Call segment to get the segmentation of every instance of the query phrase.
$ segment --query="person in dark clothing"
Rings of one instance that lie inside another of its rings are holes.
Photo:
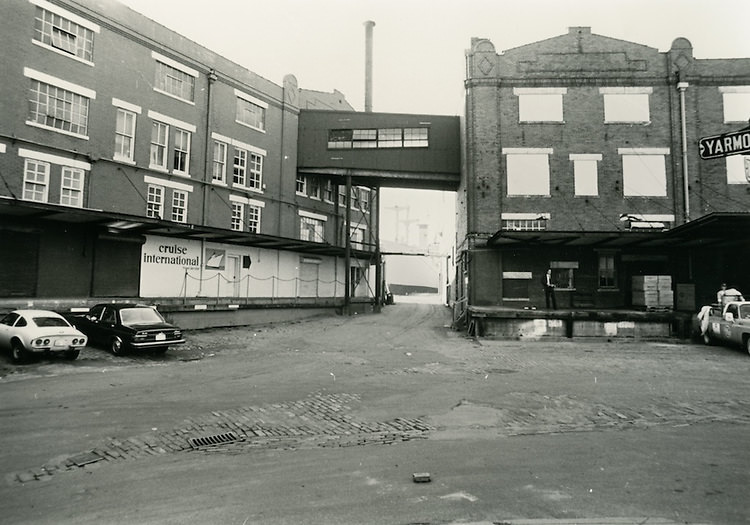
[[[551,309],[556,309],[555,285],[552,281],[552,270],[548,269],[542,281],[545,293],[546,306],[549,310],[551,304]]]

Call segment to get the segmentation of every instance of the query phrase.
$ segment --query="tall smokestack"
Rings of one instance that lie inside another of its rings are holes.
[[[373,27],[375,26],[375,22],[371,20],[364,22],[366,39],[365,55],[365,95],[364,112],[372,112],[372,88],[373,66],[372,60],[373,48]]]

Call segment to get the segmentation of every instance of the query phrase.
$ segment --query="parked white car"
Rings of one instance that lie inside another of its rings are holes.
[[[87,339],[85,335],[74,327],[62,316],[52,311],[38,310],[16,310],[9,313],[0,320],[0,348],[10,350],[12,359],[16,363],[23,363],[33,355],[39,355],[62,354],[66,359],[73,360],[79,356],[80,349],[86,345]]]

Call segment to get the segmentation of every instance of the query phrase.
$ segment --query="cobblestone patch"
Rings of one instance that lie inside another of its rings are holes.
[[[417,439],[423,439],[432,428],[420,419],[397,418],[385,421],[362,421],[351,415],[352,408],[361,402],[358,394],[314,394],[302,400],[258,406],[250,406],[212,412],[187,419],[178,427],[167,431],[154,431],[127,438],[111,438],[90,450],[55,459],[40,467],[12,474],[10,480],[20,483],[49,480],[53,475],[63,472],[101,467],[103,463],[137,459],[177,452],[217,453],[241,453],[255,449],[291,449],[325,447],[344,447],[374,445],[385,445]],[[213,435],[234,433],[236,440],[226,443],[194,447],[194,439]]]

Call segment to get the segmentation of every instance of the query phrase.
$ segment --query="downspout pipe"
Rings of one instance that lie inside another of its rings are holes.
[[[680,94],[680,109],[681,131],[682,164],[683,178],[684,210],[684,223],[690,222],[689,179],[687,138],[686,117],[686,102],[685,93],[689,85],[689,82],[678,82],[677,87]]]
[[[206,116],[205,133],[204,164],[205,168],[202,200],[201,217],[201,225],[206,226],[208,223],[209,199],[212,187],[213,172],[212,168],[213,162],[211,147],[212,142],[211,137],[211,122],[212,104],[213,100],[212,86],[219,79],[214,69],[212,69],[208,72],[207,79],[207,99]],[[204,264],[200,264],[198,296],[202,294]],[[201,238],[201,258],[205,253],[205,239]],[[187,284],[184,292],[187,294]]]

